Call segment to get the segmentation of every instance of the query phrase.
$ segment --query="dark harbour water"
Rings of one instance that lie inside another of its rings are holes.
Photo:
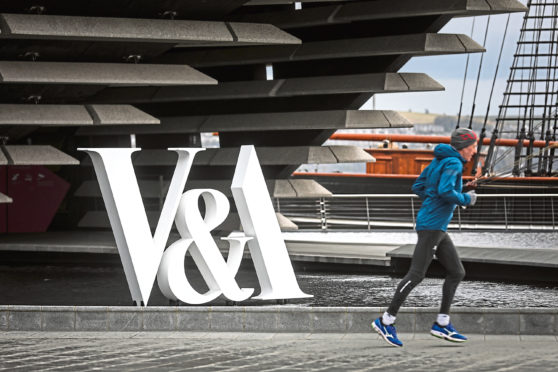
[[[131,305],[131,299],[122,268],[116,265],[98,267],[92,266],[60,266],[0,266],[0,304],[23,305]],[[298,272],[297,277],[301,290],[315,297],[308,299],[291,300],[289,303],[300,306],[370,306],[374,307],[387,305],[400,279],[384,275],[377,275],[326,273],[304,273]],[[541,285],[515,284],[481,281],[463,281],[457,291],[453,306],[472,307],[513,308],[518,307],[558,307],[558,285],[547,286]],[[421,307],[438,306],[441,295],[442,279],[427,278],[409,296],[404,306]],[[242,287],[255,287],[259,293],[257,279],[252,268],[246,266],[237,274],[237,280]],[[168,305],[168,301],[164,298],[155,283],[148,305]],[[192,284],[202,292],[204,288],[203,281],[195,270],[189,270],[188,277]],[[272,305],[276,302],[249,300],[242,305]],[[225,305],[225,300],[221,297],[209,305]]]
[[[385,306],[388,305],[400,279],[383,275],[371,275],[305,274],[298,275],[300,286],[316,297],[306,303],[310,306]],[[526,307],[558,307],[558,285],[547,286],[541,285],[514,284],[482,281],[463,281],[458,288],[452,305],[463,307],[482,307],[503,308]],[[403,306],[422,307],[439,306],[441,298],[443,279],[427,278],[413,290]]]

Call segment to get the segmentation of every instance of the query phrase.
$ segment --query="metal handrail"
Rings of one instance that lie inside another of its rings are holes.
[[[416,198],[420,198],[415,194],[334,194],[327,198],[356,198],[360,197],[381,198],[410,198],[408,197]],[[526,197],[558,197],[558,194],[554,193],[544,194],[539,193],[537,194],[518,194],[507,193],[503,194],[477,194],[477,198],[498,197],[517,197],[521,198]]]
[[[316,198],[276,198],[276,206],[278,211],[298,225],[300,229],[318,229],[324,231],[342,229],[409,228],[415,227],[417,213],[421,202],[416,194],[335,194],[331,196]],[[454,214],[454,218],[449,225],[449,229],[518,230],[557,230],[554,202],[558,194],[515,194],[507,193],[505,194],[478,194],[479,202],[472,208],[463,209],[458,208]]]

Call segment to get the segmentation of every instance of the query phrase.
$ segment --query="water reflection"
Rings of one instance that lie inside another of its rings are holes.
[[[0,304],[27,305],[131,305],[131,298],[122,267],[118,266],[99,267],[77,266],[0,266]],[[343,274],[335,273],[310,273],[298,272],[297,277],[301,290],[315,297],[308,299],[293,300],[289,302],[298,306],[387,306],[400,279],[384,275]],[[511,308],[520,307],[557,307],[558,285],[545,287],[537,285],[511,284],[480,281],[463,281],[457,291],[454,302],[454,306]],[[420,307],[438,306],[441,297],[442,279],[426,278],[408,297],[405,306]],[[240,286],[256,288],[255,294],[259,293],[259,285],[253,267],[245,267],[240,270],[236,278]],[[188,279],[194,287],[203,292],[207,287],[197,270],[188,270]],[[150,305],[168,305],[168,300],[163,297],[155,282],[149,302]],[[241,304],[249,306],[274,305],[276,301],[249,300]],[[225,299],[221,297],[210,304],[216,306],[226,305]]]
[[[375,275],[346,275],[317,273],[315,274],[298,274],[297,278],[302,289],[307,293],[312,293],[315,297],[311,300],[303,303],[310,306],[387,306],[400,279],[387,276]],[[512,308],[519,307],[556,307],[558,300],[558,286],[545,286],[521,284],[511,284],[481,281],[464,281],[460,285],[456,293],[453,306],[474,307]],[[412,307],[423,307],[440,306],[443,279],[427,278],[412,291],[404,305]]]

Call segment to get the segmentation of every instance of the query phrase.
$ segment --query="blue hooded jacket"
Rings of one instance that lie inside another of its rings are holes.
[[[446,231],[447,227],[453,216],[453,212],[457,204],[463,206],[471,204],[471,197],[467,194],[462,192],[462,179],[463,165],[466,161],[458,152],[455,148],[446,144],[438,144],[434,150],[435,159],[424,169],[412,187],[413,192],[417,194],[423,201],[417,217],[416,230],[439,230]]]

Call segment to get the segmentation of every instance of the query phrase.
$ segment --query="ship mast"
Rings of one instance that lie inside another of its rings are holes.
[[[557,176],[558,161],[555,158],[555,147],[550,144],[556,140],[557,120],[558,78],[557,73],[558,63],[558,9],[556,0],[538,0],[527,2],[528,10],[524,17],[521,31],[502,102],[492,135],[483,171],[484,176],[508,170],[512,176]],[[507,150],[497,146],[498,139],[514,138],[518,141],[516,146]],[[540,147],[533,146],[543,140],[546,146]]]

